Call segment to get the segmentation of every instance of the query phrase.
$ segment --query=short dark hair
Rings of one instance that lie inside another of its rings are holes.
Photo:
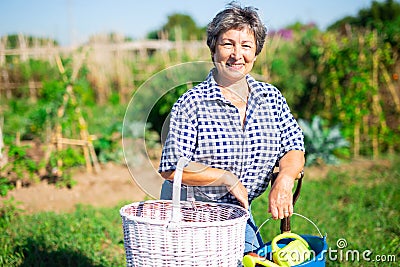
[[[247,28],[249,28],[254,34],[256,42],[256,56],[260,53],[263,47],[266,38],[267,32],[267,28],[262,22],[257,12],[256,8],[250,6],[246,7],[242,7],[235,2],[230,2],[226,8],[218,13],[208,25],[207,30],[207,44],[213,54],[215,52],[216,44],[218,38],[220,34],[229,30],[233,29],[237,29],[241,30]]]

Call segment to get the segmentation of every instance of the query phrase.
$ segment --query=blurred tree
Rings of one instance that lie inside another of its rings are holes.
[[[22,36],[25,40],[28,47],[32,47],[36,44],[41,45],[53,44],[54,46],[58,46],[58,42],[54,40],[48,38],[44,38],[32,36]],[[6,47],[8,49],[14,49],[19,48],[20,44],[19,43],[19,38],[21,38],[22,37],[17,34],[12,34],[7,36],[7,40]]]
[[[113,43],[130,42],[134,40],[130,37],[125,36],[122,34],[115,32],[110,32],[108,33],[103,33],[91,35],[89,38],[89,43],[106,43],[108,44]]]
[[[201,40],[205,35],[205,27],[198,27],[193,19],[189,15],[176,13],[168,16],[168,20],[166,24],[159,30],[152,31],[146,36],[150,39],[162,39],[164,36],[168,38],[168,40],[174,41],[179,40]]]
[[[346,24],[350,24],[352,26],[368,28],[380,28],[386,23],[391,23],[396,21],[400,15],[400,5],[397,1],[391,0],[387,0],[384,2],[373,1],[370,8],[361,9],[356,17],[348,16],[343,18],[337,21],[328,27],[328,30],[333,29],[338,29],[342,27]]]
[[[391,0],[387,0],[383,2],[373,1],[369,8],[361,9],[356,17],[350,16],[345,17],[337,21],[328,27],[328,30],[339,30],[347,32],[349,27],[363,28],[373,30],[371,29],[375,29],[379,32],[384,35],[384,40],[390,43],[394,47],[399,47],[400,43],[400,3],[397,1]]]

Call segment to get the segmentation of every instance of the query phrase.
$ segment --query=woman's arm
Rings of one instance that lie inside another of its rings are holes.
[[[248,201],[248,194],[247,190],[235,175],[231,172],[216,168],[209,167],[199,163],[194,162],[190,162],[183,170],[182,179],[182,183],[191,186],[226,186],[228,191],[235,196],[244,208],[248,209],[249,206]],[[164,179],[173,180],[174,175],[175,171],[169,171],[167,172],[161,172],[160,174]]]
[[[290,217],[293,213],[293,199],[292,190],[294,186],[294,182],[299,173],[303,170],[305,161],[304,152],[299,150],[291,150],[284,155],[279,162],[279,173],[275,181],[269,194],[269,211],[274,219],[282,219],[285,217]]]

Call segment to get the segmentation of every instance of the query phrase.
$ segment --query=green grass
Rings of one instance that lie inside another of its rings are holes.
[[[0,237],[0,266],[80,266],[85,267],[94,266],[98,267],[103,266],[125,266],[122,229],[121,219],[119,215],[119,207],[111,208],[97,208],[82,206],[78,206],[76,211],[72,213],[57,214],[52,212],[45,212],[32,215],[23,215],[15,216],[6,223],[1,230]]]
[[[296,204],[295,211],[311,219],[327,237],[329,249],[342,252],[343,259],[334,261],[327,259],[327,266],[397,266],[400,260],[400,207],[400,159],[395,159],[392,168],[387,169],[382,167],[361,171],[352,176],[343,172],[330,173],[326,178],[308,181],[306,176],[298,203]],[[119,215],[119,209],[124,203],[112,208],[97,208],[86,206],[78,206],[75,212],[58,214],[51,212],[44,212],[31,215],[24,214],[16,209],[15,203],[9,202],[0,212],[0,266],[80,266],[84,267],[101,266],[125,266],[125,259],[121,219]],[[371,257],[377,255],[396,255],[396,263],[382,263],[346,261],[344,258],[346,251],[357,250],[361,253],[366,250],[374,251]],[[258,226],[270,216],[267,212],[266,194],[253,203],[253,212]],[[318,235],[317,230],[307,221],[299,217],[292,217],[292,231],[299,234],[309,234]],[[270,240],[279,233],[279,221],[267,221],[261,231],[265,241]],[[347,239],[347,247],[340,251],[335,243],[341,238]]]
[[[295,212],[305,216],[313,221],[327,238],[328,247],[332,250],[331,255],[327,257],[327,266],[398,266],[400,258],[400,160],[395,160],[391,169],[387,169],[383,167],[377,167],[373,169],[361,171],[356,175],[352,176],[344,172],[329,173],[326,178],[310,181],[305,177],[300,197],[295,207]],[[258,226],[271,216],[266,212],[268,203],[266,193],[252,204],[253,214]],[[291,220],[292,232],[300,234],[310,234],[318,236],[318,232],[313,225],[301,217],[293,216]],[[270,220],[260,230],[264,241],[271,241],[279,232],[279,222]],[[377,255],[394,255],[397,263],[380,263],[363,261],[362,253],[367,250],[372,250],[371,260]],[[336,244],[339,239],[347,240],[347,246],[341,250]],[[354,249],[360,253],[360,261],[352,260],[351,254]]]

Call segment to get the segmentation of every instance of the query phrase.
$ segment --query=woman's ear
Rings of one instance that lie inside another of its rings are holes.
[[[255,62],[257,58],[257,56],[255,56],[253,60],[253,62]]]

